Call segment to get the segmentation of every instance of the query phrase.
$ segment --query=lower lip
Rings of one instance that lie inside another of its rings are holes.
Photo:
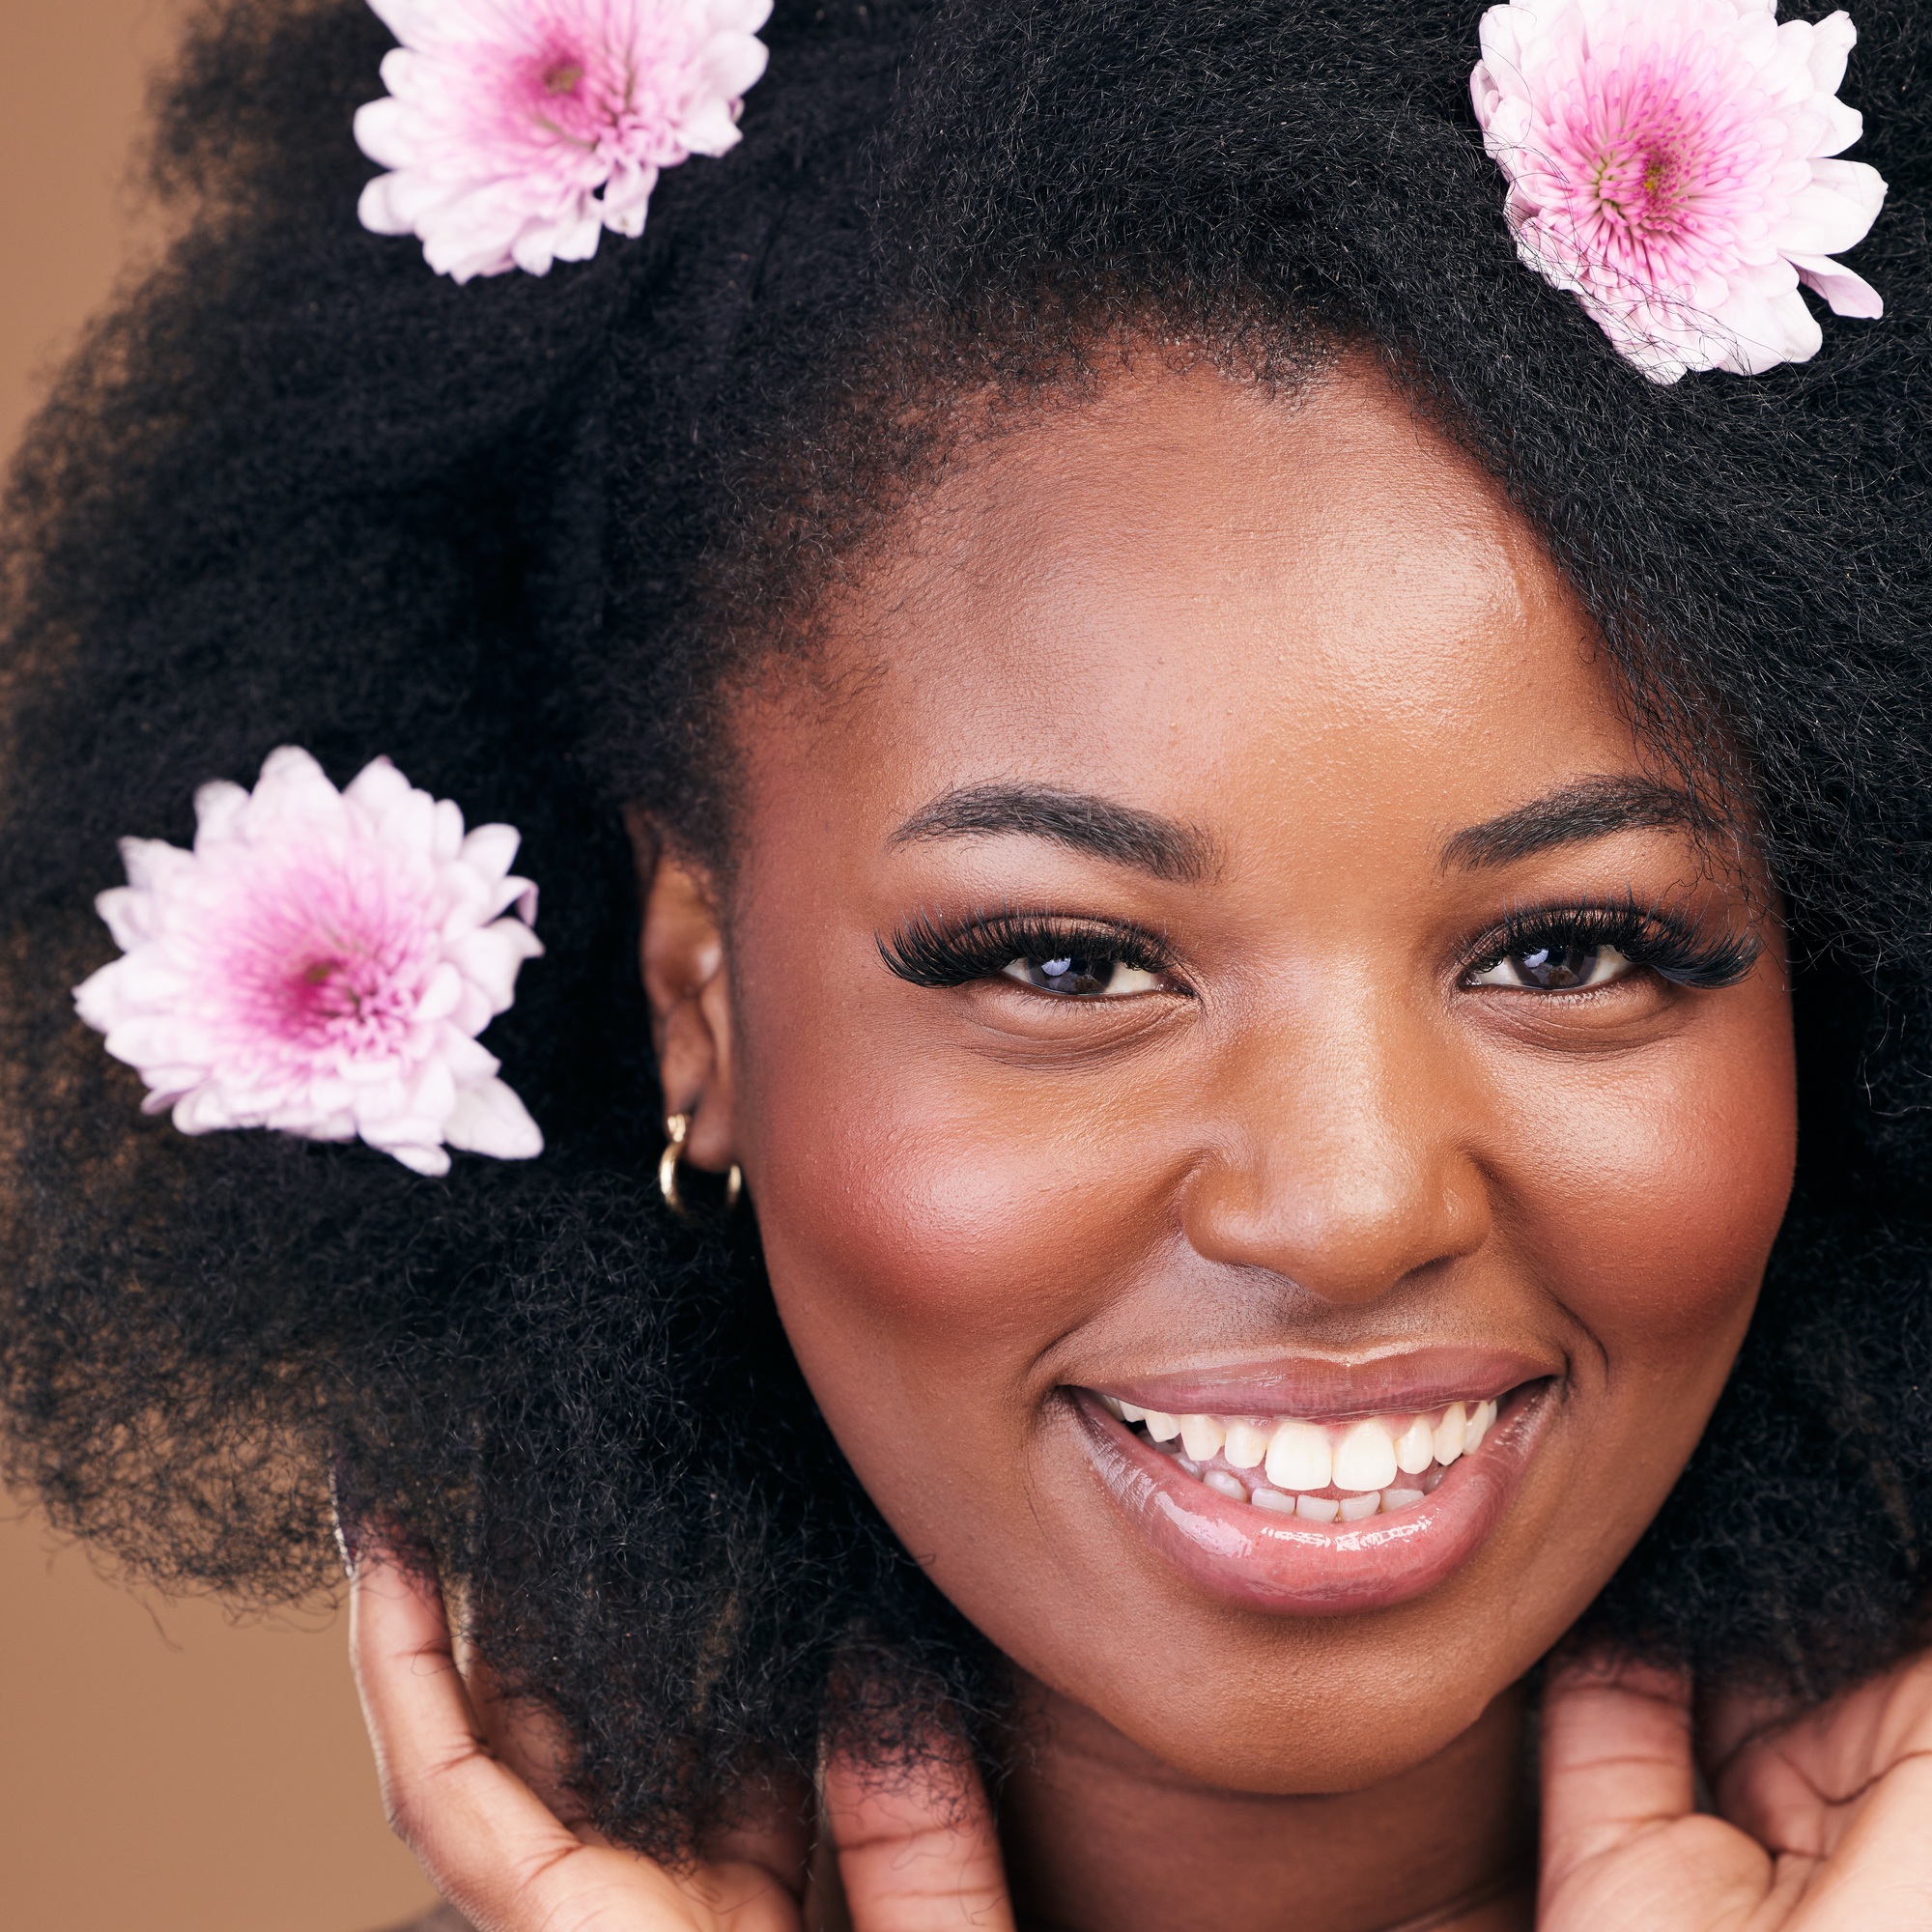
[[[1428,1592],[1468,1561],[1494,1528],[1514,1496],[1553,1407],[1554,1382],[1544,1382],[1509,1402],[1478,1450],[1456,1463],[1424,1500],[1393,1514],[1331,1526],[1273,1516],[1208,1490],[1132,1434],[1086,1391],[1074,1391],[1074,1406],[1101,1480],[1129,1520],[1162,1555],[1208,1592],[1246,1606],[1282,1614],[1316,1616],[1356,1613],[1394,1605]]]

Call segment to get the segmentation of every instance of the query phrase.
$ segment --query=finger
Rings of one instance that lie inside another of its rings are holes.
[[[688,1932],[693,1917],[679,1909],[668,1876],[642,1861],[585,1847],[485,1746],[453,1661],[449,1633],[437,1584],[372,1552],[359,1563],[351,1584],[351,1655],[389,1821],[440,1890],[482,1932],[570,1932],[598,1925],[614,1932]],[[654,1902],[652,1878],[671,1896]],[[632,1870],[609,1869],[614,1860]]]
[[[1013,1920],[994,1820],[978,1772],[962,1748],[921,1761],[881,1766],[839,1755],[829,1763],[823,1798],[854,1932],[1013,1932]]]
[[[1713,1746],[1732,1746],[1713,1778],[1721,1813],[1769,1846],[1831,1861],[1815,1886],[1818,1898],[1831,1899],[1849,1882],[1861,1888],[1882,1868],[1907,1888],[1926,1888],[1932,1850],[1932,1661],[1921,1657],[1799,1717],[1782,1708],[1734,1695],[1713,1711]],[[1897,1845],[1876,1863],[1870,1848],[1892,1843]],[[1871,1922],[1914,1923],[1904,1917]]]
[[[352,1580],[350,1642],[353,1670],[374,1749],[386,1815],[442,1892],[475,1916],[485,1891],[507,1897],[532,1873],[568,1855],[578,1842],[526,1786],[489,1754],[458,1672],[440,1593],[434,1582],[373,1554],[359,1564]]]
[[[1812,1731],[1794,1716],[1790,1703],[1747,1690],[1730,1690],[1715,1697],[1698,1715],[1699,1753],[1719,1815],[1776,1852],[1828,1856],[1834,1836],[1833,1810],[1820,1777],[1831,1778],[1832,1767],[1815,1747]]]
[[[1699,1703],[1695,1713],[1698,1760],[1714,1785],[1719,1782],[1737,1758],[1753,1752],[1766,1738],[1788,1726],[1801,1712],[1792,1699],[1775,1695],[1753,1686],[1725,1686]]]
[[[1868,1928],[1885,1927],[1887,1932],[1932,1932],[1932,1757],[1915,1756],[1894,1763],[1868,1795],[1813,1881],[1804,1920],[1805,1932],[1868,1932]]]
[[[1546,1892],[1561,1886],[1577,1867],[1626,1847],[1634,1836],[1691,1813],[1694,1802],[1689,1679],[1650,1665],[1587,1658],[1552,1667],[1546,1686],[1542,1717],[1542,1883]]]
[[[586,1807],[567,1780],[572,1757],[568,1737],[554,1714],[528,1701],[506,1697],[494,1668],[466,1633],[461,1599],[442,1583],[442,1605],[456,1670],[477,1730],[489,1754],[521,1780],[579,1838],[592,1839]]]

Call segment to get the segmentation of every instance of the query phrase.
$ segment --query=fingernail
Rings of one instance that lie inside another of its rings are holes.
[[[353,1581],[360,1550],[361,1536],[359,1527],[353,1516],[345,1509],[343,1499],[343,1471],[339,1462],[334,1462],[329,1472],[329,1496],[332,1521],[339,1553],[346,1574]]]

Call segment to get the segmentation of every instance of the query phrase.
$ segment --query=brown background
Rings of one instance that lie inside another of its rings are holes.
[[[7,1932],[360,1932],[420,1912],[433,1896],[409,1857],[384,1830],[344,1660],[341,1621],[327,1614],[237,1627],[213,1604],[142,1602],[96,1575],[82,1549],[58,1549],[40,1520],[0,1495],[0,1925]],[[104,298],[137,228],[125,183],[147,74],[165,55],[183,0],[0,0],[0,450],[8,450],[76,325]]]

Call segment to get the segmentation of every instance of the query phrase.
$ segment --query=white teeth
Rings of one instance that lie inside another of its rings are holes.
[[[1419,1475],[1429,1468],[1435,1461],[1434,1435],[1426,1418],[1418,1415],[1396,1442],[1396,1461],[1398,1469],[1405,1474]]]
[[[1279,1515],[1294,1515],[1313,1522],[1360,1522],[1378,1512],[1407,1510],[1421,1502],[1451,1464],[1478,1448],[1498,1418],[1499,1399],[1447,1404],[1437,1419],[1412,1412],[1326,1424],[1287,1417],[1275,1422],[1197,1412],[1177,1415],[1103,1395],[1103,1406],[1124,1423],[1143,1426],[1146,1437],[1180,1469],[1226,1498]]]
[[[1395,1446],[1387,1429],[1379,1422],[1369,1418],[1349,1429],[1333,1457],[1333,1483],[1339,1489],[1356,1492],[1378,1492],[1392,1484],[1398,1473]]]
[[[1299,1491],[1318,1490],[1329,1486],[1332,1474],[1332,1453],[1327,1433],[1317,1424],[1289,1420],[1277,1426],[1266,1455],[1266,1471],[1270,1484],[1279,1490]]]

